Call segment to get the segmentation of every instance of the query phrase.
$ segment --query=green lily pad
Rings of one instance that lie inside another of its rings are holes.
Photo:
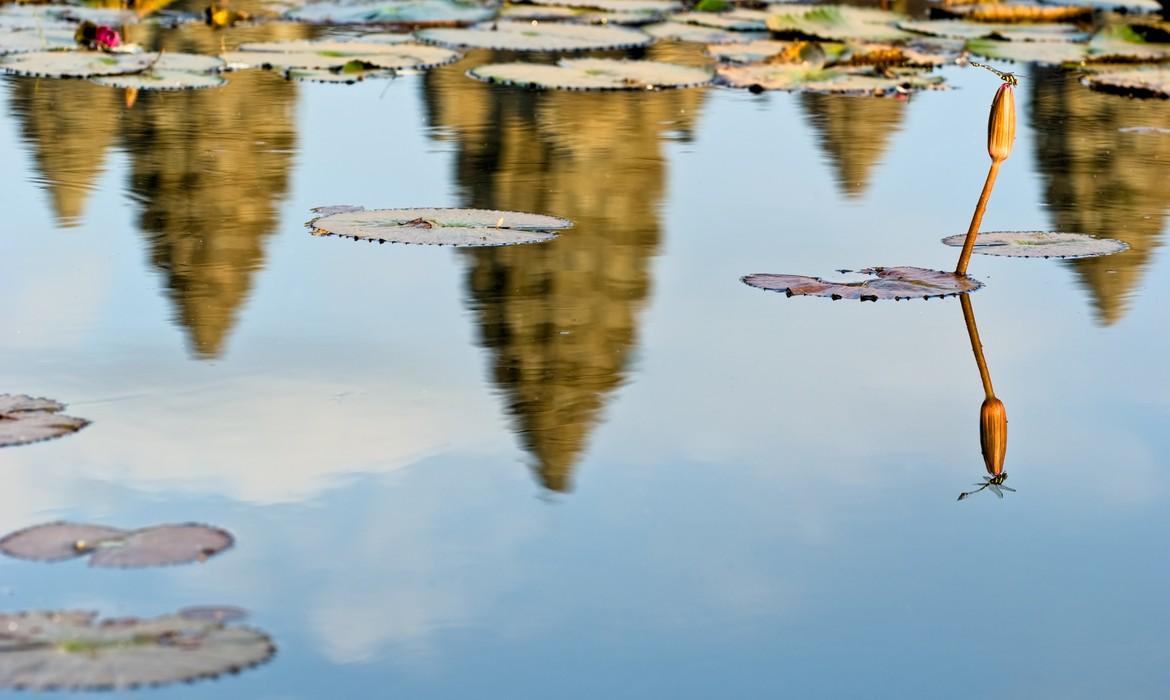
[[[222,57],[231,68],[246,68],[259,67],[279,69],[342,69],[355,61],[372,70],[426,69],[450,63],[462,58],[459,53],[444,48],[414,43],[383,43],[326,41],[315,45],[314,42],[294,41],[243,44],[238,51],[225,53]]]
[[[360,24],[374,24],[416,27],[423,26],[443,26],[471,24],[489,19],[495,14],[495,8],[490,5],[454,0],[380,0],[373,2],[341,2],[314,2],[292,9],[285,14],[286,19],[313,24],[353,25]]]
[[[464,29],[427,29],[416,32],[416,36],[424,41],[445,46],[465,47],[532,52],[537,51],[564,52],[642,47],[652,42],[653,38],[644,32],[620,27],[554,23],[528,23],[500,21]]]
[[[27,528],[7,535],[0,540],[0,552],[16,558],[52,562],[89,555],[89,565],[95,567],[130,568],[173,565],[205,560],[233,545],[233,536],[221,529],[194,523],[161,525],[135,530],[123,530],[104,526],[62,522],[54,522]]]
[[[840,43],[766,40],[758,40],[747,42],[723,45],[712,45],[707,47],[707,53],[719,61],[735,63],[754,63],[766,60],[794,50],[799,51],[803,45],[817,45],[824,54],[821,64],[834,62],[845,50],[845,45]]]
[[[1,688],[33,690],[112,690],[207,679],[248,669],[269,660],[276,651],[271,639],[259,630],[176,614],[146,619],[128,618],[98,621],[95,613],[80,611],[40,611],[0,614],[0,682]]]
[[[0,394],[0,448],[34,443],[56,438],[79,431],[90,423],[86,420],[59,414],[64,409],[64,405],[49,399],[18,395]]]
[[[472,68],[468,73],[471,77],[490,83],[537,89],[586,90],[641,90],[694,87],[710,83],[713,76],[707,69],[661,62],[588,58],[562,60],[556,65],[525,63],[489,64]]]
[[[1085,234],[1029,231],[1015,232],[982,232],[977,235],[973,252],[983,254],[1009,257],[1086,258],[1105,256],[1124,251],[1129,247],[1126,243],[1117,240],[1090,236]],[[944,244],[955,247],[963,247],[967,234],[958,234],[941,239]]]
[[[0,54],[35,51],[62,50],[71,50],[77,47],[73,28],[7,28],[0,25]]]
[[[573,226],[571,221],[551,216],[510,211],[469,209],[445,209],[431,208],[366,210],[355,207],[319,207],[314,212],[322,215],[306,223],[314,235],[347,237],[359,240],[412,244],[467,247],[502,246],[545,242],[556,238],[556,232]]]
[[[1141,27],[1128,25],[1111,25],[1103,28],[1089,41],[1088,52],[1091,60],[1101,62],[1155,62],[1170,61],[1170,43],[1148,41],[1141,32]]]
[[[972,54],[985,58],[1025,63],[1036,63],[1044,65],[1058,65],[1084,61],[1088,55],[1087,45],[1051,41],[1037,42],[1001,41],[986,39],[974,39],[967,42],[966,49]]]
[[[968,276],[948,272],[912,267],[876,267],[857,271],[861,274],[871,275],[873,279],[857,282],[830,282],[820,278],[796,275],[774,274],[754,274],[743,277],[742,281],[747,285],[770,291],[784,292],[787,296],[814,296],[865,301],[940,298],[971,292],[982,287],[982,283]]]
[[[947,20],[905,20],[896,23],[898,27],[914,33],[945,38],[964,39],[995,39],[1004,41],[1041,42],[1080,42],[1089,40],[1089,34],[1082,31],[1075,25],[1058,23],[1020,24],[976,22],[958,19]]]
[[[755,63],[757,64],[720,66],[717,71],[720,80],[729,86],[757,90],[775,90],[838,94],[873,95],[878,96],[927,90],[947,89],[943,77],[912,69],[898,69],[880,72],[871,67],[838,67],[821,69],[794,64]]]
[[[904,16],[891,12],[870,8],[831,5],[813,6],[796,6],[781,13],[771,14],[767,19],[767,28],[773,32],[833,41],[857,40],[872,41],[896,41],[912,39],[914,35],[895,26],[897,22],[904,20]]]
[[[742,41],[742,35],[738,33],[720,29],[670,21],[642,27],[642,31],[657,39],[708,44],[729,44]]]
[[[1147,68],[1091,74],[1086,79],[1090,88],[1101,91],[1135,97],[1156,97],[1165,98],[1170,97],[1170,68]]]
[[[0,57],[0,71],[18,75],[53,78],[83,78],[134,73],[146,70],[156,58],[158,54],[113,54],[96,51],[37,51],[32,52],[8,54]]]
[[[746,32],[762,32],[767,30],[766,20],[769,16],[767,12],[756,10],[739,9],[721,13],[703,12],[690,12],[674,14],[669,17],[670,21],[678,23],[690,24],[729,31]]]

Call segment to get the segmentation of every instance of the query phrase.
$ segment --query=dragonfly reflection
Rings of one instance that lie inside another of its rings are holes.
[[[987,474],[982,481],[976,483],[977,489],[960,493],[957,500],[961,500],[987,489],[1002,499],[1005,491],[1016,491],[1004,484],[1008,475],[1003,469],[1007,444],[1007,417],[1003,403],[996,397],[980,340],[969,295],[965,294],[960,296],[965,323],[985,394],[980,413],[980,438],[981,450]]]

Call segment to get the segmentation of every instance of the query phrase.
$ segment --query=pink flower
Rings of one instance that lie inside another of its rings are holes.
[[[98,48],[106,50],[118,47],[121,43],[121,38],[117,31],[110,27],[106,26],[100,26],[95,29],[94,42]]]

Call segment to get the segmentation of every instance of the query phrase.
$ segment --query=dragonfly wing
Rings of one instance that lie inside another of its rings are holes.
[[[999,498],[1003,499],[1003,493],[998,485],[992,484],[990,486],[990,490],[994,492]]]

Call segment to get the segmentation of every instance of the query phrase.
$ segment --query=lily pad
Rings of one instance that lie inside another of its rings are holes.
[[[681,23],[739,32],[763,31],[767,30],[766,22],[769,15],[764,11],[740,9],[722,13],[700,12],[689,12],[676,14],[669,17],[672,22]]]
[[[139,23],[140,18],[135,11],[108,7],[94,7],[79,5],[53,4],[39,4],[31,3],[0,6],[0,26],[13,27],[28,27],[35,28],[61,22],[77,23],[87,21],[97,25],[116,26]]]
[[[48,611],[0,614],[0,627],[5,633],[0,639],[0,688],[40,690],[104,690],[207,679],[253,667],[270,659],[276,651],[272,640],[262,631],[242,626],[228,626],[219,621],[191,618],[177,614],[145,619],[129,618],[98,621],[95,613],[80,611]]]
[[[90,556],[89,565],[97,567],[131,568],[174,565],[204,560],[230,547],[234,540],[229,533],[221,529],[193,523],[160,525],[136,530],[125,530],[98,525],[55,522],[31,527],[7,535],[0,540],[0,552],[12,557],[41,561],[60,561],[82,556]]]
[[[113,54],[97,51],[37,51],[0,56],[0,70],[17,75],[54,78],[85,78],[141,72],[147,69],[157,57],[157,54]]]
[[[71,50],[76,48],[76,42],[74,38],[74,30],[70,28],[50,28],[46,29],[30,28],[6,28],[0,25],[0,54],[34,51],[57,50]]]
[[[1056,23],[1030,23],[1022,24],[977,22],[959,19],[946,19],[942,20],[909,20],[897,22],[897,27],[920,34],[945,38],[966,39],[996,39],[1004,41],[1043,42],[1080,42],[1089,40],[1089,34],[1082,31],[1075,25]]]
[[[655,13],[660,14],[673,12],[682,8],[682,3],[671,0],[525,0],[526,3],[534,5],[599,10],[610,12],[624,12]]]
[[[742,41],[742,35],[726,30],[676,22],[665,22],[642,27],[642,31],[658,39],[708,44],[729,44]]]
[[[614,12],[569,7],[525,4],[526,5],[506,5],[497,16],[502,20],[531,22],[560,21],[569,21],[588,24],[609,24],[639,26],[661,21],[663,14],[656,12],[628,11]]]
[[[1088,55],[1087,45],[1058,42],[1035,42],[1001,41],[989,39],[974,39],[967,42],[966,48],[970,53],[980,57],[1024,63],[1036,63],[1044,65],[1058,65],[1084,61]]]
[[[872,95],[878,96],[926,90],[946,89],[944,78],[914,69],[877,70],[871,67],[846,67],[824,68],[808,67],[796,64],[756,63],[757,64],[720,66],[717,71],[720,80],[733,87],[747,88],[753,90],[776,90],[839,94]]]
[[[532,52],[536,51],[565,52],[593,50],[633,48],[648,45],[654,38],[641,31],[620,27],[551,23],[529,23],[500,21],[465,29],[427,29],[416,32],[417,37],[426,42],[449,46]]]
[[[226,84],[226,80],[217,73],[225,66],[224,61],[216,57],[195,54],[175,53],[162,53],[148,70],[132,74],[109,76],[94,78],[93,82],[111,87],[147,90],[179,90],[218,87]]]
[[[978,22],[1007,23],[1028,23],[1071,22],[1091,19],[1093,12],[1091,7],[1080,5],[1059,6],[1028,3],[1009,3],[989,2],[966,5],[956,5],[936,7],[934,11],[944,15],[957,17]]]
[[[706,69],[661,62],[588,58],[562,60],[556,65],[525,63],[488,64],[471,69],[467,75],[486,82],[536,89],[589,90],[643,90],[694,87],[710,83],[714,75]]]
[[[1158,68],[1154,69],[1139,69],[1101,73],[1087,76],[1086,81],[1091,89],[1137,97],[1156,97],[1165,98],[1170,97],[1170,68]]]
[[[811,8],[797,8],[781,14],[771,14],[767,20],[767,28],[774,32],[827,40],[897,41],[910,39],[915,36],[897,27],[895,23],[906,18],[902,15],[877,9],[846,6],[825,5]]]
[[[396,71],[377,68],[371,68],[359,61],[354,61],[343,66],[327,69],[288,69],[283,73],[286,79],[295,81],[337,84],[354,84],[366,79],[393,78],[397,75]]]
[[[324,214],[306,223],[315,235],[348,237],[359,240],[413,244],[467,247],[502,246],[546,242],[558,236],[552,232],[572,227],[572,221],[552,216],[511,211],[468,209],[447,209],[431,208],[370,210],[347,208],[340,211],[335,207],[322,207],[313,211]]]
[[[742,281],[747,285],[771,291],[783,292],[788,296],[815,296],[866,301],[939,298],[971,292],[980,288],[983,284],[968,276],[948,272],[912,267],[876,267],[857,271],[862,274],[872,275],[873,279],[857,282],[829,282],[820,278],[796,275],[772,274],[754,274],[743,277]]]
[[[362,24],[392,25],[413,27],[466,25],[490,19],[495,14],[495,8],[490,5],[454,0],[380,0],[373,2],[348,2],[341,0],[336,2],[314,2],[292,9],[285,14],[286,19],[313,24],[351,25]]]
[[[1074,258],[1100,257],[1124,251],[1129,247],[1126,243],[1117,240],[1090,236],[1085,234],[1030,231],[1022,232],[980,232],[976,238],[973,253],[1011,257]],[[958,234],[941,239],[944,244],[955,247],[963,247],[967,234]]]
[[[1090,40],[1088,50],[1091,60],[1105,62],[1129,62],[1166,61],[1170,60],[1170,43],[1151,41],[1146,39],[1141,33],[1141,27],[1126,25],[1113,25],[1105,27]]]
[[[818,42],[765,40],[723,45],[712,45],[707,47],[707,53],[717,60],[735,63],[755,63],[783,55],[795,53],[799,59],[803,47],[817,45],[824,54],[822,62],[811,61],[810,63],[831,63],[845,51],[845,45],[840,43]],[[801,63],[805,61],[796,60],[791,63]]]
[[[222,58],[233,68],[321,69],[340,68],[357,61],[369,69],[395,70],[410,69],[425,69],[454,62],[462,57],[459,53],[444,48],[414,43],[383,43],[326,41],[314,47],[313,42],[294,41],[243,44],[239,50],[223,54]]]
[[[88,425],[90,421],[58,414],[64,409],[64,405],[49,399],[17,395],[0,394],[0,447],[5,447],[28,444],[57,438],[80,430]]]

